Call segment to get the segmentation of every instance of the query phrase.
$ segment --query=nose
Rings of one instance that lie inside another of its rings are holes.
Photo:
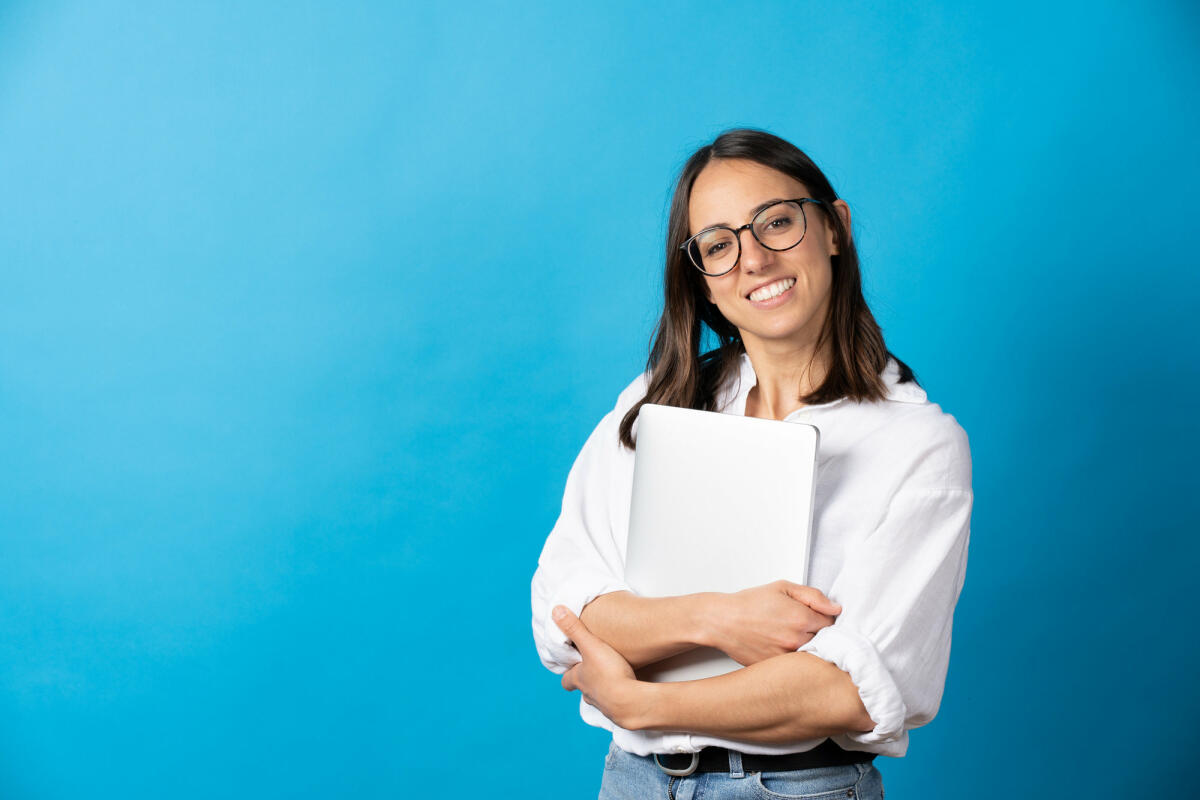
[[[739,239],[740,255],[739,267],[746,272],[753,273],[759,271],[768,265],[772,253],[763,247],[748,227],[736,233]]]

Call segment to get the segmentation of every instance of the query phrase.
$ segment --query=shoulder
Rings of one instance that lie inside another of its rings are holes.
[[[626,415],[646,394],[648,383],[648,375],[640,374],[627,384],[618,394],[614,406],[601,418],[592,431],[584,448],[591,447],[620,450],[622,447],[619,442],[619,431],[621,423]]]
[[[648,385],[649,377],[647,373],[641,373],[634,378],[618,395],[616,406],[614,410],[622,410],[627,411],[646,395]]]
[[[618,425],[628,412],[640,401],[646,396],[649,381],[649,377],[645,372],[638,375],[619,392],[614,406],[608,416],[616,419],[614,425]]]
[[[968,434],[954,416],[944,411],[938,404],[927,401],[921,404],[898,408],[883,409],[890,419],[884,434],[894,441],[898,452],[906,452],[914,465],[914,473],[918,469],[924,480],[942,488],[969,488],[971,479],[971,458]],[[895,401],[883,401],[883,405],[890,406]]]
[[[956,418],[928,399],[925,390],[913,382],[898,383],[894,360],[884,374],[889,393],[886,399],[874,402],[853,404],[855,412],[869,433],[864,442],[869,441],[877,457],[886,461],[903,474],[906,481],[928,488],[969,489],[971,485],[971,455],[968,435]]]

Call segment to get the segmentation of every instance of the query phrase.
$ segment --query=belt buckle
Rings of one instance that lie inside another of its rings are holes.
[[[700,758],[699,752],[691,752],[691,762],[687,768],[681,769],[674,769],[664,766],[659,759],[659,754],[654,754],[654,759],[657,766],[666,774],[677,777],[683,777],[688,776],[694,773],[698,767]]]

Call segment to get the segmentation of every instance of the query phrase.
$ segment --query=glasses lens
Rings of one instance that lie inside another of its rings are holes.
[[[717,274],[729,271],[737,261],[739,248],[738,243],[732,231],[725,229],[716,229],[702,233],[693,239],[689,250],[693,261],[704,273]]]
[[[786,250],[799,243],[805,233],[806,223],[803,211],[803,204],[794,202],[781,202],[768,207],[755,217],[753,224],[756,237],[764,246],[773,250]]]

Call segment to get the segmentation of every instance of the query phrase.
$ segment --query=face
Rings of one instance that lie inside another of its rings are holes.
[[[781,252],[764,248],[748,229],[741,232],[741,255],[736,268],[722,276],[703,278],[709,298],[728,321],[737,327],[748,347],[769,342],[804,347],[814,345],[828,312],[832,280],[831,256],[839,253],[833,230],[827,223],[823,212],[814,204],[804,204],[808,229],[799,245]],[[696,177],[690,197],[689,216],[691,235],[717,224],[737,228],[750,222],[759,209],[770,202],[811,196],[805,185],[787,175],[755,162],[736,159],[712,160]],[[840,199],[833,204],[849,230],[849,210]]]

